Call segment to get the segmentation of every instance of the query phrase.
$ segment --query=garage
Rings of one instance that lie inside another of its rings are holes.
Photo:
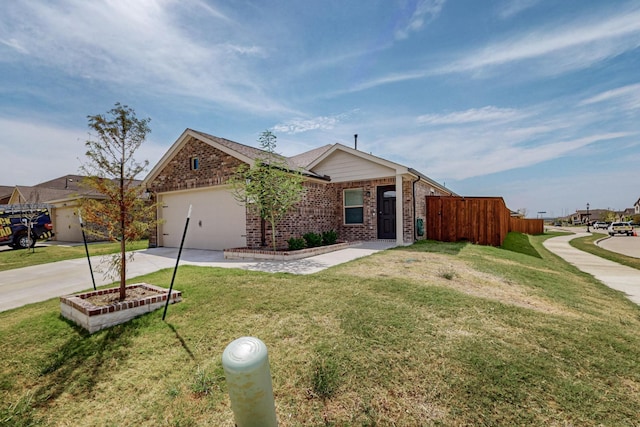
[[[158,237],[160,246],[171,247],[179,247],[184,230],[185,220],[191,204],[192,208],[191,218],[184,245],[185,248],[216,250],[246,246],[246,214],[244,206],[238,204],[227,187],[210,188],[159,194],[160,205],[158,217],[164,222],[158,225]]]
[[[55,240],[62,242],[83,242],[82,233],[77,214],[77,206],[68,207],[64,206],[62,207],[56,207],[52,209],[52,218],[55,236]]]

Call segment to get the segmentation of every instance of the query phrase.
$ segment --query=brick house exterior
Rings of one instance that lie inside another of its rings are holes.
[[[412,169],[339,144],[333,144],[285,159],[292,168],[300,168],[305,176],[305,192],[303,198],[277,226],[276,239],[278,248],[286,248],[289,237],[299,237],[308,232],[337,231],[340,241],[369,241],[383,238],[396,240],[399,245],[410,244],[424,236],[417,236],[416,219],[426,217],[425,196],[454,195],[451,191]],[[228,183],[229,178],[242,163],[251,165],[264,153],[259,149],[196,131],[187,129],[172,146],[144,180],[144,184],[161,203],[157,216],[165,222],[150,232],[150,246],[176,246],[177,234],[185,222],[180,219],[189,204],[195,204],[191,222],[196,224],[185,240],[185,246],[206,249],[221,249],[229,247],[243,247],[258,248],[271,241],[271,231],[256,214],[231,198]],[[345,198],[348,192],[361,196],[362,204],[351,208]],[[357,211],[357,221],[346,220],[350,208]],[[383,214],[380,207],[385,201],[388,211]]]

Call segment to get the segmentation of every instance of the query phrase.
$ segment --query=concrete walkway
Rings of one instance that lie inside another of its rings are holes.
[[[630,300],[637,304],[640,304],[640,271],[599,257],[577,249],[570,245],[569,241],[573,239],[590,235],[590,233],[582,232],[573,235],[561,236],[547,239],[543,244],[547,249],[559,256],[582,271],[590,274],[610,288],[623,292]]]
[[[92,288],[91,275],[86,258],[81,258],[0,272],[0,312],[21,306],[87,290]],[[181,253],[180,265],[191,265],[242,269],[269,272],[285,272],[295,274],[311,274],[333,266],[378,252],[395,246],[395,242],[364,242],[345,249],[299,260],[287,261],[247,261],[225,260],[222,251],[214,251],[186,249]],[[153,248],[136,252],[133,262],[128,263],[127,278],[133,278],[167,268],[175,268],[178,248]],[[97,287],[114,282],[113,280],[103,278],[103,274],[95,272],[100,263],[100,257],[91,257]],[[128,280],[128,283],[135,283],[135,280]]]

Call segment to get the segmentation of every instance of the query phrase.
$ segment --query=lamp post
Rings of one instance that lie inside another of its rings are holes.
[[[586,205],[587,211],[587,215],[586,213],[587,219],[587,232],[590,232],[590,227],[589,229],[590,223],[590,218],[589,209],[590,205],[588,202]]]

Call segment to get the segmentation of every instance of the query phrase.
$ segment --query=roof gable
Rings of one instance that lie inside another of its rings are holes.
[[[363,180],[394,176],[408,173],[408,169],[401,165],[351,148],[340,144],[335,144],[327,149],[316,152],[321,154],[314,160],[308,166],[314,173],[331,177],[331,182],[339,182]]]
[[[189,142],[193,138],[209,145],[247,164],[252,165],[259,159],[269,157],[269,153],[261,149],[238,143],[233,141],[190,129],[186,129],[160,160],[153,168],[144,180],[144,186],[156,179],[161,172],[171,161]],[[308,176],[318,178],[323,178],[305,168],[305,163],[316,157],[322,150],[316,149],[290,158],[285,157],[276,153],[273,154],[277,159],[285,164],[292,170],[296,170],[301,169],[302,173]]]
[[[145,178],[143,182],[145,186],[156,178],[160,173],[190,140],[194,138],[215,148],[247,164],[252,164],[262,151],[248,146],[187,128],[162,157]]]
[[[338,143],[337,142],[307,166],[312,170],[334,153],[338,151],[341,151],[356,157],[397,171],[397,173],[405,173],[408,171],[407,167],[358,150],[346,146]]]
[[[34,186],[16,186],[13,191],[8,204],[39,203],[47,203],[53,200],[72,197],[70,196],[77,194],[77,190],[49,188]]]
[[[289,158],[290,162],[300,168],[308,168],[309,165],[331,148],[332,148],[332,144],[328,144],[321,147],[316,148]]]

